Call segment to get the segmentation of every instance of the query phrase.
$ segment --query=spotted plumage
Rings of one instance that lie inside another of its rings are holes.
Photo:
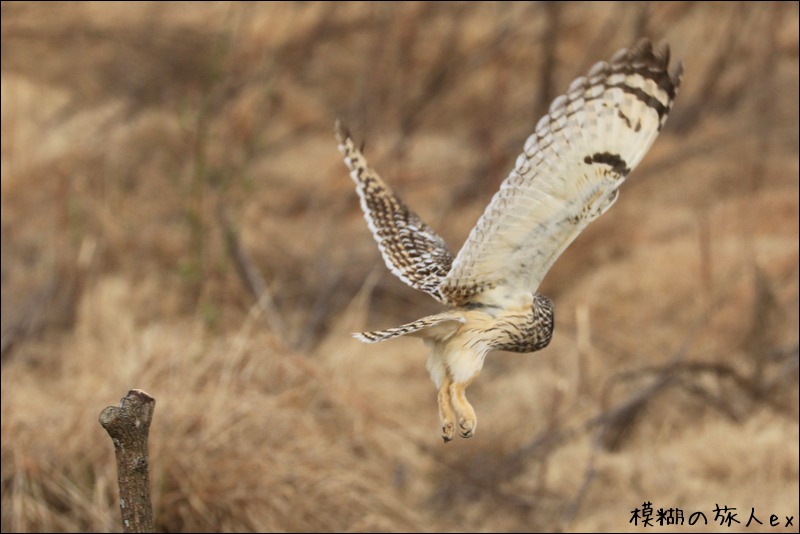
[[[554,317],[552,300],[535,292],[550,267],[582,230],[615,203],[622,183],[642,159],[664,125],[680,85],[682,70],[680,61],[671,70],[667,45],[655,49],[644,39],[632,48],[618,51],[609,62],[597,62],[586,75],[573,81],[564,95],[556,98],[525,144],[523,152],[455,257],[450,253],[444,241],[394,194],[367,162],[347,130],[337,122],[339,148],[354,180],[364,214],[389,270],[411,286],[428,293],[452,310],[387,330],[355,334],[358,339],[371,343],[405,335],[420,337],[432,348],[426,365],[438,390],[438,403],[444,441],[452,440],[457,429],[462,437],[473,436],[476,426],[475,411],[466,399],[465,388],[478,376],[487,354],[493,350],[532,352],[546,347],[552,337]]]

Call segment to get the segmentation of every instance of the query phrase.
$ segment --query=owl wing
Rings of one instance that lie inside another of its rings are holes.
[[[665,44],[655,50],[649,41],[643,39],[635,47],[618,51],[610,61],[596,63],[585,76],[573,81],[566,94],[556,98],[525,144],[524,151],[471,232],[439,289],[446,302],[456,305],[471,303],[504,306],[530,297],[558,257],[589,223],[610,208],[616,199],[619,187],[647,152],[667,119],[681,80],[682,66],[680,62],[669,72],[669,49]]]
[[[357,148],[346,128],[337,120],[336,133],[340,151],[355,183],[364,216],[380,250],[387,267],[398,277],[413,288],[427,292],[439,301],[444,302],[438,287],[451,268],[453,257],[442,238],[403,203],[368,164],[361,150]]]

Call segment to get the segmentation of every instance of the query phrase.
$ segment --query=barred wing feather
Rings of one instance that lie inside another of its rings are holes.
[[[336,133],[340,150],[354,180],[364,216],[380,250],[387,267],[399,278],[413,288],[427,292],[439,301],[444,302],[439,290],[439,285],[451,268],[453,256],[440,236],[405,205],[402,201],[368,164],[362,152],[354,143],[348,130],[337,120]]]
[[[453,306],[474,302],[505,307],[535,292],[553,263],[586,226],[614,203],[620,186],[651,146],[665,122],[680,84],[682,69],[680,62],[669,72],[669,50],[666,45],[654,50],[649,41],[643,40],[630,50],[622,49],[608,62],[596,63],[586,76],[576,79],[565,94],[557,98],[529,138],[511,173],[505,180],[470,234],[438,291]]]

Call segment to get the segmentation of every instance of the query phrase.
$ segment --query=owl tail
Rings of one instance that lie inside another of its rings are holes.
[[[465,323],[465,319],[457,315],[450,313],[443,313],[425,317],[413,322],[385,330],[358,333],[352,334],[355,338],[365,343],[373,343],[382,341],[401,336],[408,335],[430,339],[444,339],[455,333],[459,326]]]

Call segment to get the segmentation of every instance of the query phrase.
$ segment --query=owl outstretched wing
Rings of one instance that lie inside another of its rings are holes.
[[[355,183],[364,215],[388,268],[403,281],[414,288],[428,293],[441,302],[445,302],[439,291],[439,285],[450,270],[453,258],[444,241],[435,231],[422,221],[418,215],[409,209],[368,164],[362,152],[354,143],[348,130],[337,120],[336,133],[340,151]]]
[[[566,94],[556,98],[525,144],[524,151],[473,229],[438,289],[445,301],[453,305],[475,303],[505,307],[535,291],[554,262],[588,224],[608,209],[616,200],[619,187],[644,156],[665,123],[681,81],[682,66],[679,61],[670,72],[668,47],[663,45],[654,50],[649,40],[642,40],[630,50],[620,50],[609,61],[595,64],[586,75],[573,81]]]

